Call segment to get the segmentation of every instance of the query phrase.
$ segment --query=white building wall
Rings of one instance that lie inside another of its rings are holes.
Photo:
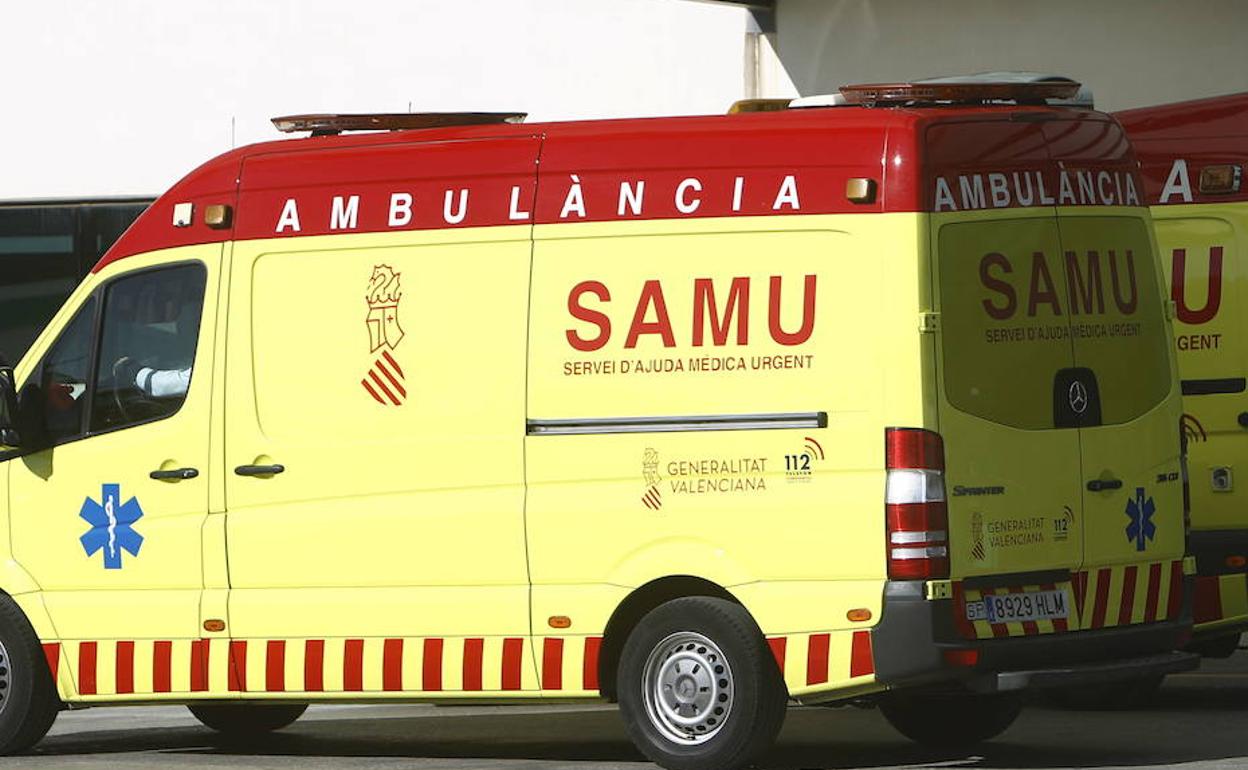
[[[743,95],[743,45],[746,12],[740,8],[665,0],[217,0],[207,3],[184,0],[44,0],[6,4],[0,31],[0,72],[4,73],[4,107],[0,121],[0,199],[54,196],[102,196],[159,193],[200,162],[235,145],[281,137],[268,122],[271,116],[304,112],[496,110],[529,111],[530,120],[719,113]]]
[[[1092,87],[1098,109],[1114,110],[1248,90],[1248,2],[1235,0],[1048,0],[1042,3],[1019,0],[778,0],[779,55],[799,91],[804,95],[832,92],[843,84],[890,81],[992,70],[1033,70],[1067,75]]]

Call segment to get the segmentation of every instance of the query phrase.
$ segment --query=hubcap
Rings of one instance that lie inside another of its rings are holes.
[[[668,739],[681,744],[697,744],[707,741],[719,732],[731,711],[735,690],[732,672],[722,651],[707,637],[693,632],[680,632],[663,639],[650,653],[643,671],[643,689],[646,712],[652,724]]]
[[[10,691],[12,682],[11,663],[7,650],[1,641],[0,643],[0,713],[4,712],[8,704],[11,695]]]

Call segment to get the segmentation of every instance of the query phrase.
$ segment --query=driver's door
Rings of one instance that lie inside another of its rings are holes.
[[[9,459],[0,468],[9,474],[12,546],[15,557],[40,585],[60,643],[61,666],[82,696],[179,692],[208,688],[208,667],[220,664],[206,659],[200,631],[200,603],[204,584],[201,534],[208,514],[210,409],[221,245],[180,248],[186,258],[172,263],[137,256],[114,266],[115,276],[100,282],[25,377],[21,398],[40,406],[50,448]]]

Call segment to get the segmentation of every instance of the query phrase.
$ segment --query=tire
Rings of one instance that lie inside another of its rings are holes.
[[[1240,641],[1240,634],[1235,633],[1227,635],[1220,636],[1209,639],[1202,639],[1191,642],[1187,645],[1186,650],[1199,654],[1203,657],[1219,659],[1229,658],[1238,650]]]
[[[755,622],[741,606],[719,598],[688,597],[667,602],[647,614],[627,637],[619,664],[617,682],[620,710],[633,743],[652,761],[670,770],[733,770],[744,767],[771,747],[783,722],[787,706],[787,692],[773,656]],[[665,691],[673,697],[660,701],[658,694]]]
[[[8,596],[0,595],[0,754],[8,755],[26,751],[44,737],[52,725],[61,707],[61,703],[42,648],[31,626],[20,608]]]
[[[934,694],[902,692],[886,694],[879,703],[881,711],[889,723],[906,737],[924,746],[943,749],[962,749],[969,748],[1000,735],[1014,723],[1022,708],[1022,698],[1015,694],[994,694],[984,695],[958,692]]]
[[[1143,705],[1154,697],[1164,681],[1165,675],[1159,675],[1102,684],[1094,688],[1058,689],[1048,694],[1047,700],[1056,707],[1077,710],[1123,710]]]
[[[281,729],[294,723],[307,710],[307,704],[281,704],[203,704],[189,705],[188,709],[202,724],[226,736],[233,737],[253,737]]]

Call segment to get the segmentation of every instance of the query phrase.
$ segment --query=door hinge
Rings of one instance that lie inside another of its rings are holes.
[[[920,332],[925,333],[934,333],[940,330],[939,321],[940,314],[936,312],[921,312],[919,328]]]
[[[1176,300],[1171,299],[1166,301],[1166,314],[1167,320],[1173,321],[1176,320],[1178,316],[1177,311],[1177,304]]]

